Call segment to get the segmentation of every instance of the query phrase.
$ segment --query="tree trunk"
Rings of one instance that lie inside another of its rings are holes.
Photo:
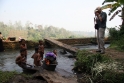
[[[120,35],[121,37],[124,33],[124,6],[123,4],[122,13],[122,25],[120,29]]]

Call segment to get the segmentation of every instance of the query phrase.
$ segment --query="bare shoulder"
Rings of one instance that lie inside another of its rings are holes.
[[[17,58],[21,58],[21,55],[20,55],[18,56],[17,57]]]
[[[31,56],[32,59],[33,57],[34,59],[35,53]]]
[[[38,53],[35,53],[33,56],[33,58],[37,58],[38,57]]]
[[[37,55],[38,56],[40,56],[39,52]]]
[[[16,59],[20,59],[21,57],[21,55],[20,55],[16,57]]]

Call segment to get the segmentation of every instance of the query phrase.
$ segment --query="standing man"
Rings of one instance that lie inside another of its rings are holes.
[[[101,7],[97,7],[95,10],[95,15],[98,17],[95,19],[98,25],[97,36],[98,50],[95,52],[101,52],[99,53],[103,54],[105,53],[104,40],[105,33],[107,18],[107,14],[106,13],[102,11]]]

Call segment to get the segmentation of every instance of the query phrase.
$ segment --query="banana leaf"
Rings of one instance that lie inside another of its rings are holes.
[[[102,9],[103,10],[108,8],[112,8],[112,4],[109,4],[105,5],[101,7]]]
[[[112,16],[110,19],[110,21],[118,14],[122,11],[121,10],[117,10]]]
[[[106,0],[101,4],[103,5],[108,2],[118,2],[118,0]]]

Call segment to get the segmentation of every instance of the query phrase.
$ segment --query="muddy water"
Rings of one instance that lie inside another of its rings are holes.
[[[21,68],[17,65],[15,64],[15,60],[16,58],[19,54],[19,50],[13,50],[9,51],[11,50],[7,50],[4,52],[0,52],[0,70],[7,71],[13,71],[13,70],[18,72],[22,72],[22,68]],[[58,51],[63,50],[58,48],[57,49],[58,53],[58,57],[57,58],[58,64],[56,70],[57,71],[61,73],[62,72],[59,70],[64,70],[66,72],[72,73],[71,69],[73,68],[74,63],[74,59],[72,58],[68,58],[67,56],[72,54],[69,53],[65,55],[62,54]],[[34,49],[30,49],[29,51],[28,49],[28,54],[27,63],[31,64],[32,66],[33,64],[33,59],[30,57],[33,55],[34,51]],[[54,49],[49,48],[51,49],[45,48],[45,53],[52,51]]]
[[[4,52],[0,52],[0,70],[7,71],[13,71],[22,72],[22,68],[21,68],[17,65],[15,63],[15,59],[19,54],[19,50],[7,50]],[[57,48],[58,53],[58,57],[57,58],[58,64],[56,68],[56,71],[60,73],[60,74],[67,75],[67,74],[70,75],[74,73],[71,71],[74,65],[74,63],[75,59],[71,58],[68,58],[67,56],[72,54],[68,53],[64,55],[59,52],[63,49]],[[30,57],[33,55],[34,51],[34,49],[30,49],[29,51],[28,49],[28,54],[27,63],[33,65],[33,59]],[[85,46],[76,46],[77,48],[82,49],[97,49],[97,45],[89,45]],[[53,49],[51,48],[47,49],[49,48],[45,48],[45,53],[52,51]],[[105,47],[107,48],[109,45],[109,44],[107,45],[106,43]]]

